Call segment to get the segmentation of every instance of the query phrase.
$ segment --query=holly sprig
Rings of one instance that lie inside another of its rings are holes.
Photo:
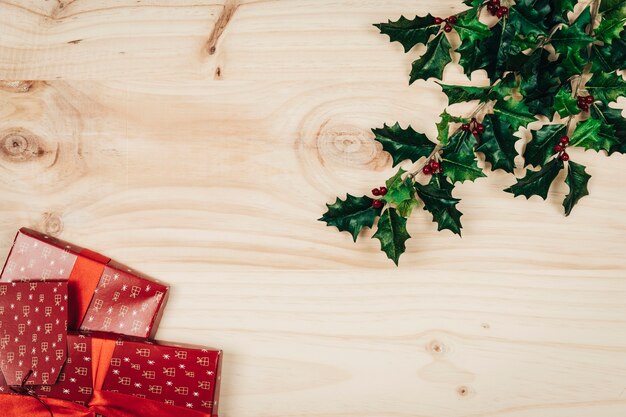
[[[374,188],[369,196],[338,198],[319,220],[352,234],[355,241],[363,228],[377,227],[373,237],[379,240],[383,251],[397,264],[410,236],[406,228],[407,218],[420,206],[431,215],[439,230],[446,229],[461,236],[461,212],[456,208],[460,200],[453,196],[455,185],[487,176],[479,164],[477,152],[495,169],[514,174],[518,154],[514,144],[521,138],[515,134],[530,124],[548,118],[548,122],[531,130],[532,138],[523,151],[525,175],[503,191],[519,196],[547,198],[549,190],[561,171],[566,170],[564,180],[570,191],[563,200],[564,213],[568,216],[581,198],[587,195],[590,176],[585,166],[570,160],[568,148],[579,147],[609,154],[626,152],[626,119],[610,104],[626,94],[626,83],[621,75],[626,63],[626,0],[595,0],[572,18],[576,0],[464,0],[469,9],[446,18],[428,15],[404,18],[374,25],[393,42],[399,42],[407,53],[419,44],[426,44],[425,52],[413,62],[408,83],[434,78],[448,98],[449,105],[464,102],[476,102],[476,108],[468,115],[454,115],[444,110],[437,125],[437,142],[433,141],[410,126],[404,128],[398,123],[372,129],[374,137],[391,156],[394,166],[401,165],[395,175],[385,182],[385,186]],[[486,87],[451,85],[443,81],[444,68],[453,61],[459,62],[468,78],[476,70],[486,71],[490,82]],[[459,45],[455,50],[452,46],[451,37],[458,37]]]

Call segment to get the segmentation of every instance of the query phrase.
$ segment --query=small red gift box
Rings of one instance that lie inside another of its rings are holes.
[[[168,296],[169,287],[155,280],[134,271],[102,255],[26,228],[21,228],[17,235],[0,277],[0,281],[13,281],[39,279],[68,279],[69,305],[68,327],[72,330],[85,330],[109,332],[141,337],[154,337]]]
[[[41,282],[32,281],[24,282],[0,283],[0,368],[7,384],[14,386],[50,384],[55,383],[66,361],[67,315],[68,298],[67,291],[67,281],[53,281]]]
[[[69,401],[83,405],[86,409],[77,409],[75,414],[82,416],[87,413],[118,416],[157,415],[164,417],[190,416],[195,417],[217,417],[222,351],[214,349],[184,345],[175,345],[159,342],[149,342],[128,338],[115,338],[109,335],[99,333],[94,335],[71,334],[67,335],[69,350],[68,359],[55,385],[33,387],[37,396],[47,402],[54,413],[58,403],[46,399]],[[38,412],[43,416],[47,410],[33,403],[31,413]],[[10,393],[9,388],[2,383],[0,374],[0,393]],[[23,411],[26,406],[10,400],[15,408]],[[8,403],[10,397],[0,398]]]

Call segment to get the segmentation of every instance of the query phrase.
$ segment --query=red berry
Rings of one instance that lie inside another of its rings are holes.
[[[489,11],[492,16],[494,16],[496,15],[498,10],[498,6],[490,4],[491,5],[487,6],[487,10]]]
[[[476,127],[479,133],[483,133],[485,129],[484,125],[481,123],[477,124],[477,127]]]
[[[436,17],[434,18],[435,24],[441,24],[443,21],[443,19],[439,17]]]
[[[567,135],[563,135],[559,140],[562,145],[566,145],[568,144],[570,139],[569,138]]]
[[[477,128],[473,128],[475,129],[472,129],[472,134],[476,136],[478,136],[480,132],[479,132]]]
[[[375,196],[380,196],[381,194],[380,190],[377,188],[375,188],[371,190],[371,193]]]
[[[430,164],[430,166],[433,172],[438,172],[440,168],[440,163],[436,161],[432,161]]]
[[[496,15],[497,17],[501,18],[508,14],[508,8],[506,7],[501,7],[497,10]]]
[[[444,31],[447,33],[451,32],[452,31],[452,27],[450,25],[446,24],[444,27]]]
[[[376,209],[382,208],[383,204],[383,201],[381,200],[373,200],[372,203],[372,207]]]
[[[589,105],[587,104],[582,104],[580,107],[581,110],[586,112],[587,111],[589,110]]]
[[[448,16],[447,22],[451,24],[455,24],[457,21],[457,17],[455,16],[450,16],[449,18]]]
[[[432,173],[432,169],[430,165],[427,165],[423,167],[422,172],[427,175],[430,175]]]
[[[560,159],[560,160],[564,161],[568,161],[569,159],[569,155],[565,152],[559,157]]]
[[[558,153],[563,151],[563,147],[561,145],[557,144],[558,145],[555,145],[553,149],[555,153]]]
[[[471,130],[470,129],[470,125],[468,123],[464,123],[463,125],[462,123],[461,129],[465,131]]]
[[[491,0],[490,3],[495,5],[500,6],[500,0]]]
[[[587,105],[588,104],[592,104],[595,100],[593,96],[592,95],[588,95],[590,96],[587,96],[585,101]]]
[[[379,192],[381,196],[383,196],[387,194],[388,190],[386,187],[383,186],[379,188]]]

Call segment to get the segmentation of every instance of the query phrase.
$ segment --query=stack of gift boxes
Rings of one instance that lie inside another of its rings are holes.
[[[168,286],[101,255],[29,229],[21,229],[17,235],[0,277],[0,404],[7,395],[28,395],[44,403],[49,399],[67,401],[86,410],[96,409],[98,415],[108,415],[107,407],[111,409],[111,415],[133,415],[138,410],[159,409],[159,415],[216,416],[217,412],[220,376],[221,350],[153,341],[168,296]],[[34,399],[23,397],[26,402]]]

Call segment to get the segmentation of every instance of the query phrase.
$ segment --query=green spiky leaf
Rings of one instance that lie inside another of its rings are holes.
[[[486,127],[481,137],[481,144],[475,150],[481,152],[485,155],[486,160],[492,164],[492,170],[502,169],[506,172],[512,173],[515,168],[515,164],[514,160],[517,155],[515,148],[515,142],[519,139],[513,136],[509,123],[502,121],[499,116],[494,114],[485,116],[482,123]]]
[[[403,177],[406,172],[401,167],[395,175],[386,181],[387,192],[383,199],[389,203],[400,204],[407,200],[411,199],[413,192],[412,180],[411,181]]]
[[[567,133],[566,125],[562,124],[549,124],[544,126],[539,130],[532,132],[532,139],[527,145],[524,154],[525,162],[525,166],[530,165],[539,167],[546,163],[555,153],[553,149],[555,145],[559,144],[559,138]]]
[[[461,130],[450,137],[450,141],[442,150],[442,167],[444,175],[448,177],[452,183],[458,182],[473,181],[478,178],[486,176],[480,167],[478,167],[474,151],[477,141],[470,132]]]
[[[600,100],[607,104],[612,101],[616,101],[618,97],[626,95],[626,83],[623,78],[615,73],[596,72],[586,84],[585,87],[595,98]]]
[[[415,189],[418,196],[424,204],[424,209],[430,212],[433,217],[433,221],[438,224],[438,230],[447,229],[460,236],[462,227],[460,219],[462,213],[456,209],[456,205],[460,200],[453,197],[451,193],[453,186],[442,174],[434,174],[426,186],[415,182]]]
[[[406,229],[406,218],[399,215],[396,209],[392,208],[388,208],[381,215],[379,219],[376,232],[372,237],[379,240],[381,245],[381,250],[385,252],[388,258],[394,261],[398,266],[399,258],[406,249],[405,243],[410,237]]]
[[[550,187],[552,183],[557,176],[559,172],[563,167],[563,163],[559,158],[554,158],[544,165],[541,170],[535,171],[527,170],[525,176],[517,181],[517,183],[506,189],[503,191],[511,193],[515,196],[524,195],[527,199],[534,195],[542,197],[545,201]]]
[[[588,18],[585,14],[581,14],[577,21],[571,25],[560,28],[551,38],[551,43],[557,52],[562,53],[566,53],[568,49],[575,49],[580,50],[586,47],[595,40],[595,38],[587,34],[584,28],[588,23]]]
[[[573,97],[569,88],[561,88],[555,96],[553,110],[557,112],[560,116],[562,118],[580,113],[580,110],[577,105],[577,100]]]
[[[569,188],[569,192],[564,199],[563,204],[565,211],[565,215],[569,216],[573,208],[581,198],[589,194],[587,186],[588,182],[591,177],[588,173],[585,172],[585,166],[569,161],[568,164],[568,170],[565,182]]]
[[[438,83],[448,98],[449,104],[450,105],[462,102],[477,100],[483,101],[487,100],[490,87],[457,86]]]
[[[410,84],[419,79],[427,80],[429,78],[433,77],[438,79],[442,78],[444,67],[451,62],[450,50],[451,45],[442,31],[441,33],[428,43],[425,53],[417,60],[413,62],[409,83]]]
[[[374,24],[379,28],[381,33],[389,36],[391,42],[400,42],[403,46],[406,53],[417,44],[425,44],[431,36],[439,32],[440,25],[435,24],[435,18],[429,14],[423,17],[417,16],[411,20],[401,16],[397,21],[393,22],[390,20],[386,23]]]
[[[337,198],[334,204],[327,204],[328,211],[318,220],[326,222],[328,226],[334,226],[341,231],[349,231],[355,242],[362,228],[367,227],[371,228],[377,216],[380,214],[381,210],[372,207],[372,199],[366,196],[358,197],[347,194],[345,201]]]
[[[457,32],[462,42],[474,42],[483,40],[491,35],[490,30],[488,26],[480,22],[477,15],[478,8],[473,8],[460,14],[457,19],[456,23],[452,24],[451,25]]]
[[[626,16],[623,17],[604,18],[597,29],[596,28],[594,32],[597,39],[601,41],[605,44],[611,44],[613,40],[619,38],[622,31],[624,31],[624,25],[626,22]]]
[[[602,140],[615,144],[609,151],[609,155],[615,152],[620,153],[626,153],[626,118],[622,117],[622,109],[613,109],[601,103],[596,103],[591,108],[591,116],[601,121],[600,131],[599,135],[605,138]]]
[[[586,119],[586,121],[579,123],[570,138],[570,146],[578,146],[587,149],[592,149],[596,151],[604,150],[609,152],[619,145],[615,136],[611,137],[605,134],[601,134],[602,120],[593,118]]]
[[[528,109],[528,108],[524,102],[520,100],[516,100],[511,98],[511,99],[504,101],[498,101],[494,107],[494,113],[499,115],[502,121],[510,124],[514,132],[517,131],[520,127],[524,127],[530,123],[537,120],[533,114]]]
[[[375,135],[375,140],[381,143],[384,150],[390,154],[392,158],[394,166],[407,159],[415,162],[421,158],[430,155],[434,149],[436,145],[427,138],[426,135],[417,132],[411,127],[404,129],[397,123],[392,126],[383,125],[383,128],[371,129]]]

